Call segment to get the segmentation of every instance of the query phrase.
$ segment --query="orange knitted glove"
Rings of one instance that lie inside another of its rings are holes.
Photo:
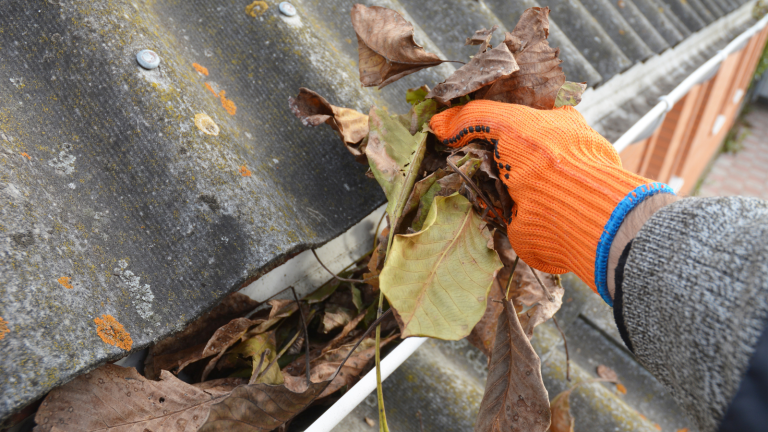
[[[538,110],[524,106],[485,100],[476,100],[440,113],[431,119],[430,127],[445,145],[459,147],[477,139],[489,141],[494,144],[495,159],[502,179],[515,203],[507,230],[510,243],[521,259],[534,268],[550,273],[559,274],[571,271],[602,296],[608,304],[613,305],[606,284],[608,252],[618,229],[627,213],[647,197],[657,193],[674,193],[667,185],[649,180],[623,169],[620,158],[611,144],[588,125],[582,115],[571,106],[550,110]]]

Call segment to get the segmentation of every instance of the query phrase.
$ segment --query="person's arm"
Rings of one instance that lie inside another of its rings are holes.
[[[544,110],[478,99],[435,115],[429,125],[445,146],[460,147],[476,139],[490,141],[501,179],[515,203],[507,227],[507,236],[519,258],[537,270],[558,274],[572,271],[614,308],[620,333],[641,362],[669,388],[703,432],[715,432],[744,375],[768,316],[768,207],[763,201],[746,199],[677,199],[670,187],[622,169],[619,156],[609,142],[588,126],[583,117],[572,107]]]
[[[628,346],[649,371],[670,389],[680,405],[694,418],[701,431],[717,431],[745,375],[768,319],[768,203],[754,198],[687,198],[661,207],[651,204],[645,213],[637,213],[634,219],[626,221],[629,247],[618,245],[611,257],[615,259],[614,314],[621,334]]]

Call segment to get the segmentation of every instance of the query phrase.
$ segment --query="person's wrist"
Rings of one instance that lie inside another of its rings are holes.
[[[667,193],[662,193],[649,197],[639,204],[626,215],[615,236],[609,252],[607,271],[607,287],[611,300],[615,295],[615,271],[619,261],[619,258],[629,242],[633,240],[644,224],[660,209],[680,199],[678,196]]]

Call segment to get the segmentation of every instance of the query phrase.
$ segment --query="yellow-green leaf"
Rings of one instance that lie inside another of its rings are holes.
[[[262,383],[274,385],[278,385],[284,382],[283,376],[277,364],[273,364],[268,371],[263,372],[274,358],[277,354],[274,331],[257,335],[242,342],[232,349],[228,354],[237,356],[248,357],[252,359],[252,378],[259,373],[263,373],[258,379],[250,383]],[[261,354],[267,350],[270,350],[264,357],[264,361],[261,363]],[[259,362],[261,365],[259,369]]]
[[[582,94],[583,94],[587,87],[587,82],[580,83],[570,82],[566,81],[559,90],[556,97],[555,104],[556,108],[564,106],[577,106],[581,101]]]
[[[427,95],[430,90],[427,85],[423,85],[417,88],[408,89],[406,93],[406,101],[412,105],[416,105],[425,100]]]
[[[414,234],[395,236],[391,251],[380,277],[380,287],[397,314],[402,328],[402,337],[415,336],[426,336],[449,340],[457,340],[467,336],[486,310],[487,295],[492,283],[494,274],[503,265],[495,251],[487,247],[490,236],[481,219],[473,210],[470,202],[458,193],[447,197],[435,197],[422,231]]]
[[[366,152],[372,172],[388,198],[387,211],[391,224],[398,220],[412,189],[425,153],[427,132],[419,132],[414,135],[394,117],[390,117],[384,110],[374,107],[370,111],[369,123],[370,131]]]

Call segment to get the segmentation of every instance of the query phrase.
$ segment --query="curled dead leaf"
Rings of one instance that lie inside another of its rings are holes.
[[[359,64],[360,80],[364,87],[377,86],[381,88],[405,76],[423,69],[441,64],[444,60],[439,59],[435,54],[429,53],[415,42],[413,25],[407,21],[397,12],[387,8],[376,6],[367,7],[356,3],[351,10],[351,19],[358,41]]]
[[[322,382],[329,379],[335,374],[337,369],[341,366],[340,373],[333,378],[333,380],[318,398],[321,398],[331,394],[345,386],[353,384],[364,371],[369,362],[374,359],[375,349],[375,338],[367,338],[361,342],[343,366],[341,365],[345,358],[350,352],[354,348],[354,344],[348,344],[324,353],[320,358],[313,360],[311,370],[311,380],[314,382]],[[381,348],[399,336],[397,334],[381,340]]]
[[[482,30],[477,30],[472,37],[466,39],[465,45],[480,45],[484,43],[487,43],[487,39],[498,29],[499,25],[494,25],[491,29],[487,29],[483,28]]]
[[[552,417],[549,432],[574,432],[575,419],[573,417],[570,411],[570,407],[569,398],[571,393],[575,387],[564,391],[557,395],[550,403],[550,408]]]
[[[597,366],[596,372],[599,377],[606,381],[614,383],[620,383],[617,373],[613,370],[605,365],[602,364]]]
[[[508,47],[504,44],[499,44],[497,47],[477,55],[468,63],[457,70],[443,82],[437,85],[427,96],[436,100],[443,104],[451,105],[451,100],[467,95],[496,82],[504,77],[508,77],[520,69]]]
[[[354,316],[353,311],[335,304],[331,304],[326,306],[325,312],[323,316],[322,325],[322,332],[326,334],[335,329],[344,326],[350,322]]]
[[[289,108],[304,125],[313,127],[325,123],[332,127],[339,135],[349,152],[353,154],[358,162],[366,163],[363,142],[368,133],[368,116],[352,109],[339,107],[332,105],[324,98],[315,92],[305,88],[300,88],[297,98],[289,97]]]
[[[513,31],[507,33],[504,42],[514,56],[519,67],[518,71],[508,77],[497,80],[491,87],[484,88],[475,95],[477,99],[485,99],[524,105],[539,109],[554,109],[557,93],[565,81],[565,76],[560,66],[559,49],[550,47],[547,40],[549,29],[549,8],[532,7],[524,11]]]
[[[204,422],[212,405],[226,397],[233,388],[220,381],[213,386],[196,387],[183,382],[167,371],[162,371],[159,381],[148,380],[134,369],[107,364],[51,391],[35,415],[35,432],[48,432],[55,426],[57,431],[74,432],[132,430],[163,430],[171,425],[194,430]]]
[[[306,386],[305,378],[300,378],[304,383],[304,388],[299,391],[293,391],[287,387],[288,380],[284,385],[255,384],[238,386],[225,398],[221,399],[210,407],[210,413],[205,422],[197,431],[202,432],[243,431],[259,430],[270,431],[276,429],[302,411],[321,394],[329,382],[312,383]]]
[[[518,430],[530,432],[546,432],[550,425],[550,414],[548,394],[541,377],[540,360],[523,331],[513,307],[509,301],[503,301],[503,311],[499,320],[493,349],[490,360],[485,392],[480,408],[474,432],[498,432],[512,430]]]

